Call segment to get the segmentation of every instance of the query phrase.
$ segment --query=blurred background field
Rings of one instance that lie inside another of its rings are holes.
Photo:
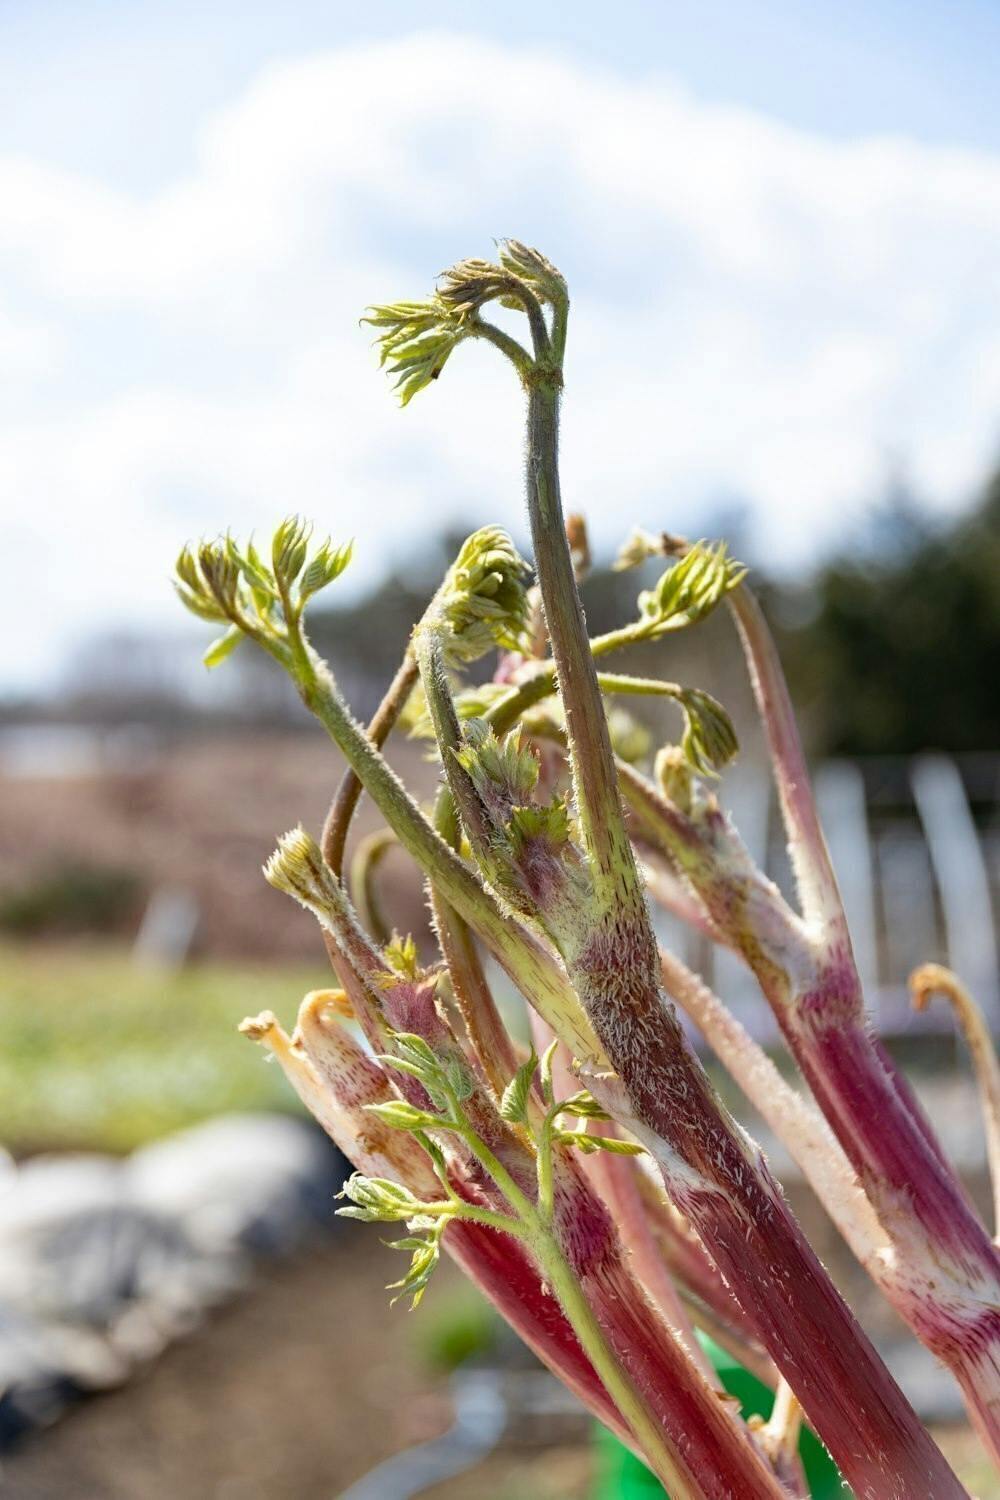
[[[268,1008],[290,1015],[296,997],[326,980],[321,966],[286,968],[205,962],[167,974],[138,967],[120,947],[102,944],[18,947],[7,941],[0,950],[0,1021],[4,1042],[0,1057],[0,1140],[15,1154],[56,1148],[124,1152],[221,1111],[294,1108],[277,1068],[262,1067],[260,1053],[240,1041],[235,1029],[244,1012]]]

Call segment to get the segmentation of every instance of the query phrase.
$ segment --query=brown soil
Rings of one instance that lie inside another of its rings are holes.
[[[181,887],[196,897],[200,917],[196,943],[198,953],[236,958],[297,959],[320,952],[313,919],[264,883],[260,868],[282,833],[300,822],[318,837],[332,793],[344,768],[340,755],[321,733],[266,733],[250,730],[183,741],[139,759],[133,769],[62,778],[0,778],[0,891],[20,888],[34,876],[70,865],[119,870],[137,877],[145,894],[162,885]],[[420,883],[401,855],[390,855],[386,867],[389,892],[409,882],[410,894],[389,903],[389,917],[417,930],[426,923]],[[400,741],[392,756],[417,793],[432,786],[433,774],[416,746]],[[376,812],[363,799],[358,818],[359,832],[379,826]]]
[[[347,1235],[291,1261],[262,1270],[253,1291],[214,1315],[199,1332],[177,1345],[123,1389],[88,1399],[49,1430],[28,1439],[4,1466],[4,1500],[333,1500],[344,1488],[389,1454],[445,1430],[451,1422],[446,1383],[421,1364],[404,1308],[389,1309],[383,1286],[399,1268],[372,1235]],[[478,1491],[449,1489],[451,1499]]]

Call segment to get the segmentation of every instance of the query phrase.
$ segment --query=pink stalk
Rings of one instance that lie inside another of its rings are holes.
[[[784,1490],[734,1414],[692,1366],[687,1349],[657,1318],[623,1261],[620,1242],[610,1218],[564,1151],[557,1170],[557,1225],[561,1246],[584,1289],[598,1324],[675,1451],[692,1500],[723,1500],[739,1487],[748,1500],[784,1500]],[[308,997],[301,1008],[294,1042],[289,1040],[269,1015],[244,1024],[244,1031],[272,1049],[299,1095],[343,1150],[367,1173],[399,1179],[421,1198],[435,1199],[440,1193],[428,1159],[410,1135],[387,1128],[367,1107],[396,1096],[386,1074],[331,1016],[322,995]],[[445,1244],[533,1348],[620,1434],[622,1419],[592,1388],[596,1379],[587,1361],[570,1357],[577,1343],[554,1298],[544,1296],[539,1276],[520,1244],[481,1226],[456,1222],[446,1231]]]
[[[655,1245],[691,1312],[694,1322],[769,1386],[775,1388],[779,1379],[777,1369],[757,1338],[753,1326],[719,1274],[689,1222],[665,1196],[660,1176],[654,1169],[644,1172],[642,1160],[636,1162],[636,1181],[645,1216]]]
[[[858,1259],[876,1275],[890,1243],[843,1152],[826,1121],[813,1104],[784,1079],[774,1063],[706,984],[673,955],[661,950],[661,968],[667,989],[696,1025],[745,1096],[785,1146]]]
[[[684,1475],[691,1500],[707,1500],[733,1493],[737,1479],[748,1499],[777,1500],[783,1492],[746,1431],[711,1388],[683,1344],[655,1314],[630,1271],[618,1264],[616,1290],[643,1310],[625,1343],[620,1321],[625,1314],[604,1299],[611,1268],[622,1256],[620,1241],[603,1205],[584,1181],[575,1163],[562,1151],[556,1179],[560,1208],[556,1234],[578,1280],[594,1265],[594,1299],[586,1299],[613,1354],[619,1359]],[[336,942],[339,971],[347,989],[366,1010],[377,1037],[385,1027],[420,1034],[442,1062],[457,1054],[456,1045],[434,1006],[432,985],[387,978],[385,960],[356,923],[333,875],[316,862],[317,855],[300,838],[298,862],[286,859],[282,868],[299,872],[289,883],[327,925]],[[331,1022],[321,1000],[312,998],[302,1007],[297,1034],[301,1048],[335,1099],[342,1102],[348,1089],[352,1105],[374,1088],[392,1090],[381,1068],[345,1039],[342,1028]],[[536,1182],[534,1157],[475,1084],[462,1106],[478,1137],[521,1192],[534,1195]],[[463,1193],[471,1189],[472,1199],[505,1208],[503,1193],[459,1145],[454,1159]],[[309,1081],[295,1064],[292,1047],[278,1051],[293,1081],[304,1094]],[[311,1097],[309,1102],[330,1129],[337,1125],[328,1108]],[[668,1369],[671,1379],[663,1386],[637,1372]],[[691,1439],[692,1404],[702,1407],[698,1439]],[[260,1037],[281,1049],[281,1035],[257,1027]],[[416,1082],[400,1073],[400,1090]],[[373,987],[380,982],[381,990],[376,1012]],[[544,1278],[547,1267],[543,1257],[539,1268]]]
[[[384,1126],[365,1106],[391,1101],[397,1095],[386,1074],[343,1029],[332,1021],[325,1007],[308,996],[300,1013],[297,1040],[290,1040],[269,1012],[242,1025],[243,1032],[272,1051],[299,1097],[340,1149],[363,1174],[397,1180],[422,1200],[434,1200],[441,1191],[425,1152],[409,1134]],[[447,1251],[545,1365],[607,1426],[632,1448],[634,1440],[593,1369],[556,1300],[549,1294],[523,1244],[482,1225],[457,1221],[448,1226],[443,1242]]]
[[[722,1389],[717,1374],[698,1341],[687,1309],[661,1253],[646,1212],[639,1186],[638,1162],[612,1153],[598,1152],[582,1158],[578,1168],[608,1209],[621,1239],[628,1248],[631,1269],[671,1330],[681,1339],[706,1380],[718,1389]],[[556,1049],[552,1064],[553,1087],[557,1097],[570,1097],[576,1090],[578,1081],[566,1065],[564,1048]],[[541,1056],[555,1039],[537,1015],[531,1013],[531,1025],[536,1049]],[[615,1126],[604,1125],[605,1131],[613,1131]]]
[[[952,1370],[963,1389],[973,1421],[994,1457],[1000,1462],[1000,1256],[947,1161],[923,1111],[881,1047],[872,1040],[839,893],[816,812],[799,735],[777,653],[762,614],[748,590],[741,588],[730,595],[767,737],[805,914],[815,928],[811,971],[793,975],[764,966],[748,944],[744,951],[773,1007],[798,1064],[857,1173],[880,1221],[890,1234],[899,1256],[885,1287],[915,1332]]]
[[[842,918],[824,917],[824,933],[817,939],[785,905],[777,890],[756,871],[724,815],[711,803],[689,815],[680,811],[633,771],[622,771],[623,787],[647,837],[654,837],[692,885],[730,945],[741,951],[770,1002],[795,1059],[857,1177],[890,1247],[863,1261],[918,1337],[952,1370],[964,1392],[972,1418],[991,1450],[1000,1456],[1000,1285],[995,1248],[907,1090],[868,1030],[858,978]],[[837,940],[827,934],[837,920]]]
[[[618,1232],[606,1207],[585,1185],[577,1167],[564,1151],[557,1173],[556,1222],[560,1246],[611,1348],[663,1428],[689,1483],[691,1493],[712,1500],[728,1500],[732,1496],[788,1500],[788,1494],[728,1402],[720,1399],[718,1387],[695,1365],[684,1340],[661,1320],[624,1258]]]

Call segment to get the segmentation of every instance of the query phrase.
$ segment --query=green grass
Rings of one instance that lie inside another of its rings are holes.
[[[197,965],[174,975],[138,970],[120,950],[104,948],[24,947],[0,944],[0,1143],[16,1152],[55,1147],[125,1151],[169,1131],[227,1110],[295,1107],[291,1093],[277,1068],[235,1030],[243,1016],[269,1007],[289,1026],[302,993],[329,982],[329,973],[319,961],[314,969],[243,968],[214,964]]]

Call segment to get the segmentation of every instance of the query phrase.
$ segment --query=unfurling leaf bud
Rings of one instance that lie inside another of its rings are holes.
[[[727,593],[738,585],[746,575],[746,569],[729,556],[724,542],[712,547],[701,542],[691,547],[684,557],[666,571],[652,589],[644,591],[639,596],[641,638],[654,640],[669,632],[696,623],[707,616]]]
[[[529,605],[524,579],[531,569],[518,553],[509,535],[501,527],[489,526],[476,531],[463,544],[442,585],[438,600],[440,615],[450,627],[450,635],[442,646],[452,666],[474,660],[496,646],[518,652],[524,647]]]
[[[515,295],[521,289],[517,275],[510,270],[479,258],[468,258],[453,265],[438,278],[438,297],[457,317],[464,318],[492,300],[503,299],[507,305],[521,306]]]
[[[500,240],[498,248],[501,266],[527,284],[539,299],[557,306],[565,303],[568,298],[567,285],[561,273],[541,252],[515,239]]]
[[[283,521],[275,531],[272,542],[272,563],[275,579],[287,591],[301,572],[306,560],[310,529],[300,516],[292,516]]]
[[[405,1222],[419,1215],[424,1205],[404,1185],[385,1178],[371,1178],[355,1172],[347,1181],[338,1197],[348,1199],[355,1207],[336,1210],[340,1216],[360,1219],[365,1222]]]
[[[499,1112],[502,1118],[511,1123],[526,1123],[528,1113],[528,1103],[532,1082],[538,1067],[538,1058],[533,1049],[530,1056],[518,1069],[504,1090],[500,1103]]]
[[[475,788],[488,807],[503,817],[510,806],[522,804],[534,789],[539,775],[539,760],[531,747],[522,744],[520,726],[502,739],[481,720],[469,720],[464,727],[465,740],[462,749],[455,751],[455,758],[468,774]]]
[[[415,982],[420,976],[419,956],[416,944],[411,934],[402,937],[397,933],[393,933],[391,940],[384,949],[384,956],[390,972],[389,980],[394,983],[401,979]]]
[[[335,893],[333,889],[333,875],[324,861],[318,846],[308,833],[299,826],[282,836],[275,851],[263,867],[264,878],[274,887],[291,895],[305,907],[321,916],[325,914]]]
[[[203,656],[203,664],[210,669],[218,665],[230,655],[243,637],[242,632],[238,626],[233,625],[220,637],[215,640],[206,650]]]
[[[469,332],[461,318],[439,296],[420,302],[404,302],[370,307],[362,321],[379,330],[376,341],[380,349],[380,364],[396,377],[395,385],[402,405],[407,405],[414,395],[439,377],[452,351]]]
[[[738,741],[729,716],[721,704],[709,694],[699,689],[684,689],[676,696],[685,716],[685,727],[681,743],[681,747],[692,769],[702,776],[714,776],[730,762],[739,750]]]
[[[423,1130],[445,1126],[448,1123],[432,1112],[422,1110],[402,1099],[366,1106],[368,1111],[393,1129],[406,1130]]]

